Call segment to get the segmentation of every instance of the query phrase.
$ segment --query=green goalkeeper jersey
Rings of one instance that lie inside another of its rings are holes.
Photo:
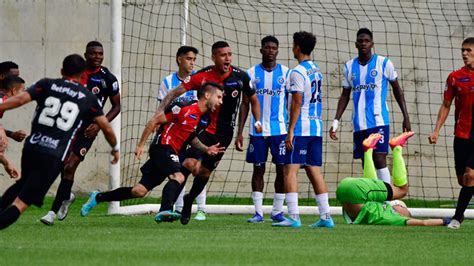
[[[336,193],[337,198],[341,203],[362,204],[366,202],[371,201],[383,202],[387,200],[388,193],[387,188],[383,181],[377,179],[361,178],[350,178],[350,177],[342,180],[337,188]]]
[[[406,221],[410,218],[402,216],[395,211],[393,209],[390,205],[379,202],[369,201],[371,202],[366,202],[353,223],[356,224],[381,225],[395,225],[402,226],[406,225]]]

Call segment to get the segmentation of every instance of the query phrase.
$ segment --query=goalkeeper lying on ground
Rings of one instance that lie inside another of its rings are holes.
[[[412,219],[409,211],[400,201],[396,201],[391,205],[388,201],[400,199],[406,195],[408,190],[407,174],[404,160],[402,156],[402,148],[410,137],[414,135],[414,132],[405,132],[399,136],[391,139],[389,143],[393,151],[393,161],[392,172],[393,186],[377,179],[376,171],[372,157],[373,149],[377,143],[383,136],[379,134],[373,134],[363,141],[364,151],[364,178],[346,178],[342,180],[338,187],[336,192],[337,198],[342,204],[343,212],[346,222],[356,224],[393,225],[406,225],[429,226],[447,225],[450,219],[430,219],[426,220]]]

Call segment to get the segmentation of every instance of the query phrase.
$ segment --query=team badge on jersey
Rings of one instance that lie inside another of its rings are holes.
[[[178,114],[180,112],[181,108],[179,106],[176,106],[172,107],[172,113],[174,114]]]
[[[118,83],[116,80],[112,85],[113,91],[117,91],[118,89]]]
[[[374,78],[375,77],[376,77],[378,73],[377,70],[373,69],[370,73],[370,76]]]
[[[232,95],[233,98],[237,97],[239,92],[237,91],[239,90],[234,90],[231,95]]]
[[[87,152],[87,149],[86,148],[82,148],[81,150],[80,148],[80,154],[81,156],[85,156]]]
[[[279,78],[278,76],[278,81],[279,85],[282,85],[284,83],[284,79],[281,75]]]
[[[352,81],[356,80],[356,74],[354,73],[352,73],[351,80]]]
[[[93,94],[97,94],[100,93],[100,89],[96,86],[92,88],[91,91]]]

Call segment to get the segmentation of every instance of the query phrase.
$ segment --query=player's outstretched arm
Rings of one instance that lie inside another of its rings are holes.
[[[9,174],[12,179],[18,179],[20,176],[20,174],[16,167],[14,166],[8,158],[6,158],[4,154],[0,154],[0,163],[4,165],[5,171]]]
[[[0,112],[3,111],[13,109],[21,106],[31,101],[32,99],[29,93],[24,91],[12,97],[7,99],[6,101],[0,104]]]
[[[191,140],[191,145],[195,148],[211,156],[214,156],[220,153],[224,153],[226,148],[224,147],[219,147],[220,143],[215,144],[211,146],[207,146],[201,142],[198,138],[199,137],[194,137],[192,141]]]
[[[406,132],[411,131],[411,124],[409,118],[408,112],[407,111],[406,102],[404,96],[404,94],[398,82],[398,80],[394,79],[396,80],[390,81],[393,90],[394,96],[402,112],[403,116],[403,132]]]
[[[446,221],[442,219],[428,219],[424,220],[418,219],[409,219],[408,221],[407,219],[406,225],[411,226],[439,226],[448,225],[444,223],[446,222]]]
[[[430,134],[429,139],[429,143],[432,144],[436,144],[437,141],[439,136],[439,132],[441,128],[444,124],[449,114],[452,101],[444,100],[439,110],[437,120],[434,131]]]
[[[261,119],[260,102],[259,104],[258,98],[255,93],[253,95],[248,97],[251,105],[252,113],[254,117],[256,122],[254,126],[255,126],[256,133],[260,133],[262,132]]]
[[[144,147],[147,140],[152,133],[155,132],[158,126],[167,123],[167,120],[165,115],[163,114],[155,113],[155,115],[148,121],[146,126],[143,131],[140,139],[135,151],[135,155],[136,159],[140,160],[141,157],[144,152]]]
[[[336,132],[339,126],[339,122],[350,100],[350,97],[351,89],[343,88],[343,90],[339,99],[338,100],[337,109],[335,117],[331,127],[329,131],[329,135],[331,139],[336,140],[338,140]]]
[[[241,106],[240,106],[238,122],[238,127],[237,134],[235,142],[235,146],[238,151],[243,151],[243,130],[248,116],[249,110],[249,98],[245,95],[243,95],[242,100]]]
[[[163,99],[157,109],[156,113],[160,114],[164,113],[164,111],[171,103],[171,102],[179,96],[187,91],[181,84],[175,88],[170,90]]]
[[[115,158],[110,162],[115,165],[118,161],[120,156],[119,151],[119,146],[115,135],[105,115],[100,115],[102,116],[95,117],[95,121],[104,134],[105,137],[107,141],[113,149],[112,148],[111,155]]]

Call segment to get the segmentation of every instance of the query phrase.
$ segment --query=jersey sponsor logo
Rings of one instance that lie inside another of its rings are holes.
[[[230,86],[235,86],[239,85],[239,83],[235,81],[233,82],[227,82],[223,85],[225,86],[232,87]]]
[[[374,76],[375,78],[378,74],[377,70],[373,69],[372,71],[371,69],[370,76],[374,78]]]
[[[97,78],[91,77],[90,76],[89,80],[94,82],[101,83],[102,80]]]
[[[237,97],[239,93],[238,90],[234,90],[231,95],[232,95],[233,98]]]
[[[264,95],[277,96],[281,96],[283,94],[283,90],[274,90],[266,88],[261,88],[263,89],[257,89],[256,92],[257,95]]]
[[[87,152],[87,148],[81,148],[79,152],[81,156],[85,156]]]
[[[96,86],[92,88],[91,91],[93,94],[97,94],[100,93],[100,89]]]
[[[52,84],[51,89],[52,91],[56,91],[57,92],[66,94],[74,98],[74,97],[78,96],[79,92],[72,89],[68,87],[57,86],[56,84]]]
[[[179,106],[176,106],[172,107],[172,113],[174,114],[178,114],[180,112],[181,108]]]
[[[38,132],[37,133],[33,133],[30,138],[29,142],[34,145],[38,145],[44,147],[52,149],[57,149],[57,148],[59,144],[59,139],[55,139],[51,137],[46,135],[42,135],[42,133]]]
[[[471,79],[468,77],[462,77],[464,78],[460,78],[457,80],[461,83],[465,83],[470,82]]]
[[[83,98],[87,96],[83,93],[81,92],[80,92],[79,91],[78,98],[78,99],[82,99]]]
[[[358,85],[353,88],[353,92],[358,92],[364,90],[373,90],[378,86],[374,83],[369,83],[371,84],[364,84]]]

